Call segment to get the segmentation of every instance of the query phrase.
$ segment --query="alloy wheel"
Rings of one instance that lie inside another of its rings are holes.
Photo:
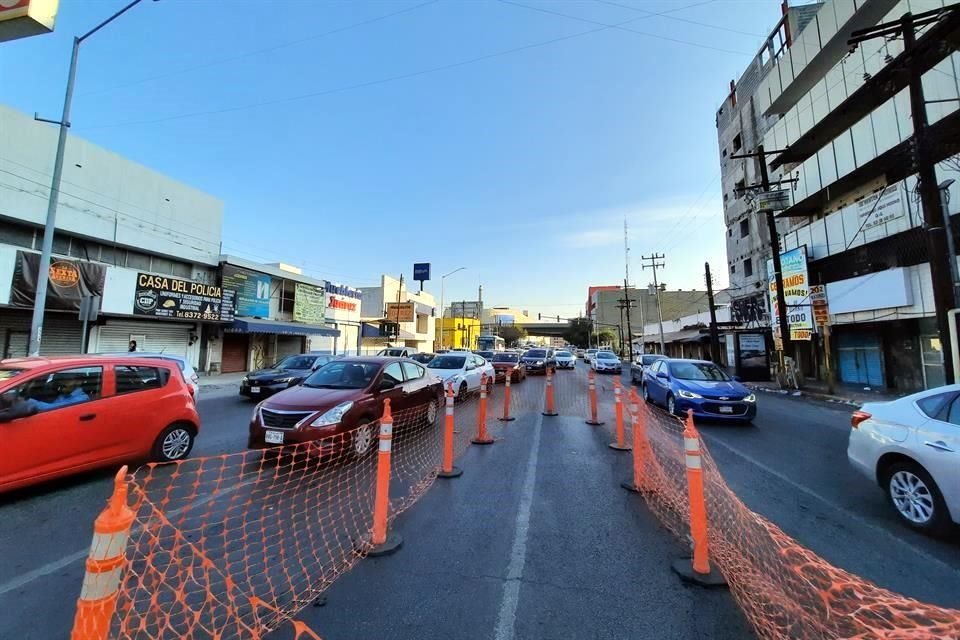
[[[427,421],[428,425],[432,425],[436,423],[438,415],[438,407],[436,401],[432,401],[428,404],[427,411]]]
[[[668,396],[667,401],[667,407],[668,413],[675,416],[675,401],[673,396]]]
[[[176,460],[181,458],[186,455],[190,448],[191,438],[190,434],[185,428],[177,428],[170,431],[164,438],[161,445],[161,450],[165,458],[169,460]]]
[[[929,488],[919,476],[907,470],[900,470],[892,475],[889,482],[890,496],[895,507],[902,516],[911,522],[920,525],[928,524],[934,515],[934,499]]]
[[[367,452],[372,447],[373,441],[373,434],[371,425],[368,424],[356,429],[353,436],[353,446],[355,454],[361,456]]]

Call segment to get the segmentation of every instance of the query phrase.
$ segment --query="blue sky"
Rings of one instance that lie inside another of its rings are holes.
[[[463,266],[468,269],[447,279],[446,299],[474,298],[482,282],[485,302],[571,316],[582,310],[588,285],[618,283],[624,278],[623,218],[630,220],[632,282],[647,283],[639,268],[641,254],[666,253],[662,279],[672,288],[702,287],[702,262],[708,259],[725,283],[724,238],[714,116],[731,80],[744,68],[780,15],[779,0],[435,0],[165,0],[142,3],[82,45],[72,132],[219,197],[225,202],[224,251],[253,259],[294,263],[317,275],[356,286],[372,285],[382,273],[411,275],[413,261],[430,261],[436,275]],[[58,117],[72,38],[122,6],[125,0],[62,0],[55,34],[0,44],[0,101],[26,112]],[[427,286],[439,296],[439,281]]]

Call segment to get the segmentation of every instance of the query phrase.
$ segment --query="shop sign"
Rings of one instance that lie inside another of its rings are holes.
[[[386,318],[392,322],[396,323],[411,322],[415,321],[415,304],[412,302],[403,302],[401,303],[388,303]]]
[[[362,293],[359,289],[327,281],[325,285],[325,291],[329,294],[340,296],[353,298],[359,300],[361,299]]]
[[[227,265],[223,266],[222,284],[223,288],[235,291],[235,312],[237,316],[269,318],[272,279],[266,274],[255,273]]]
[[[58,0],[0,0],[0,42],[26,37],[48,33],[53,31],[58,8]]]
[[[106,266],[98,263],[52,258],[48,270],[48,281],[46,304],[46,309],[79,311],[84,296],[103,296]],[[34,303],[41,255],[35,253],[18,251],[11,292],[10,302],[13,306],[32,307]]]
[[[738,343],[740,358],[740,366],[747,368],[763,368],[767,367],[766,343],[764,334],[736,333]]]
[[[791,340],[811,340],[813,331],[813,316],[809,301],[809,283],[807,267],[806,247],[800,247],[781,254],[782,275],[788,322]],[[776,329],[779,324],[778,303],[773,261],[767,260],[767,270],[769,277],[769,298],[772,326]]]
[[[136,315],[149,316],[158,318],[185,319],[207,321],[221,321],[223,300],[221,287],[172,277],[143,273],[138,273],[133,312]]]
[[[813,309],[814,319],[818,326],[824,327],[830,325],[829,310],[825,285],[815,285],[810,287],[810,298]]]
[[[778,211],[787,209],[790,205],[790,192],[787,190],[773,190],[758,193],[756,201],[757,205],[757,210],[762,211],[769,210]]]
[[[294,322],[313,323],[323,323],[325,319],[325,289],[322,287],[295,282],[293,317]]]
[[[886,187],[882,192],[875,193],[857,202],[858,217],[862,220],[861,225],[861,232],[870,229],[903,217],[907,214],[901,190],[898,184]]]

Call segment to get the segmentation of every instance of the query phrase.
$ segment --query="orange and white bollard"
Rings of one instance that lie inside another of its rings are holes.
[[[445,404],[445,419],[443,439],[442,468],[438,473],[438,477],[443,478],[454,478],[462,475],[462,470],[453,466],[454,448],[454,398],[455,396],[452,383],[448,383]]]
[[[503,405],[503,411],[502,416],[497,420],[506,422],[515,420],[515,418],[510,415],[511,391],[511,385],[512,371],[508,369],[505,375],[505,381]]]
[[[476,436],[470,441],[474,444],[485,445],[494,443],[494,438],[490,437],[486,429],[487,407],[487,386],[489,379],[484,372],[481,377],[480,396],[478,411],[477,431]]]
[[[677,559],[672,565],[673,570],[685,581],[704,586],[724,586],[726,582],[722,575],[711,568],[709,560],[709,539],[703,479],[702,458],[699,439],[694,423],[692,409],[688,409],[688,413],[683,434],[688,492],[690,527],[693,544],[693,557]]]
[[[591,416],[586,422],[588,425],[598,426],[604,424],[604,423],[598,420],[598,410],[596,384],[595,372],[591,368],[588,372],[588,392]]]
[[[367,554],[371,556],[381,556],[393,553],[402,546],[402,538],[397,534],[388,530],[389,498],[391,466],[393,419],[390,407],[390,400],[385,398],[384,403],[383,414],[380,420],[379,443],[372,537],[373,548]]]
[[[125,552],[135,514],[127,504],[128,491],[126,481],[127,467],[123,466],[115,476],[114,489],[107,506],[95,521],[93,541],[86,561],[86,568],[70,640],[106,640],[116,608],[120,586],[126,561]]]
[[[641,399],[634,388],[631,388],[629,395],[631,410],[633,462],[632,478],[621,483],[622,488],[635,492],[640,492],[642,487],[644,466],[648,454],[645,415],[646,408],[641,406]]]
[[[618,378],[614,378],[615,421],[616,425],[615,429],[616,441],[609,444],[610,448],[620,451],[630,451],[632,447],[625,443],[625,437],[624,416],[622,390],[621,384]]]
[[[545,408],[541,415],[548,416],[555,416],[559,415],[555,410],[554,405],[553,382],[553,370],[548,367],[545,372],[546,377],[545,400]]]

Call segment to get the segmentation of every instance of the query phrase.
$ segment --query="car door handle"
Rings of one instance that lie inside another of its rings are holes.
[[[933,442],[927,441],[924,444],[929,447],[942,451],[949,452],[954,452],[955,450],[942,441],[937,441]]]
[[[96,416],[97,415],[93,413],[91,414],[85,414],[80,416],[79,419],[81,421],[88,421],[93,420]]]

